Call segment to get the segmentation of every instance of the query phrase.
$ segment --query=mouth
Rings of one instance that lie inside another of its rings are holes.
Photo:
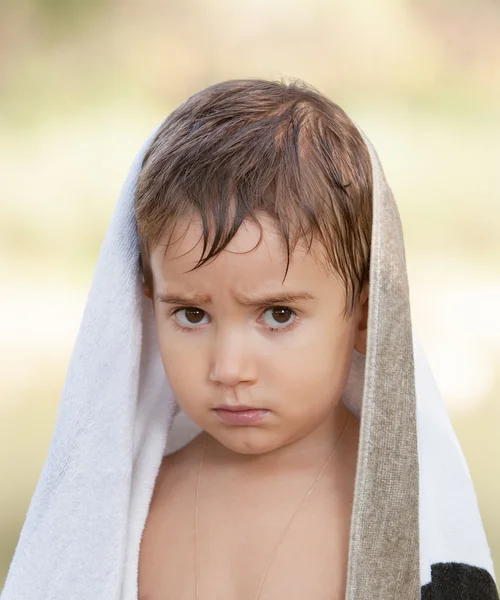
[[[228,405],[222,404],[215,407],[214,410],[222,410],[234,412],[242,412],[256,410],[267,410],[261,407],[256,407],[245,405]]]
[[[213,409],[217,417],[223,422],[229,425],[253,425],[259,423],[270,411],[262,408],[248,407],[243,405],[235,406],[221,405]]]

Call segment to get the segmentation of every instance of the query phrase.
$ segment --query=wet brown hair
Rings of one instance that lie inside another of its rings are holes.
[[[171,113],[161,125],[144,157],[135,198],[135,212],[140,250],[140,263],[146,285],[153,290],[150,254],[165,233],[169,234],[166,251],[178,220],[193,214],[200,215],[203,228],[203,251],[195,269],[219,254],[233,238],[244,219],[249,218],[258,224],[257,213],[262,211],[271,216],[282,235],[287,257],[286,277],[292,252],[299,241],[308,239],[308,252],[315,237],[326,253],[327,265],[340,277],[346,288],[346,312],[353,309],[369,274],[372,215],[372,172],[368,150],[358,130],[342,109],[309,85],[297,79],[289,83],[256,79],[226,81],[213,85],[193,95]],[[205,257],[210,238],[213,243]]]

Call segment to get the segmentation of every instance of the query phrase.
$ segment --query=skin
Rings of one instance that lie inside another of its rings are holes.
[[[180,406],[193,421],[213,438],[214,451],[222,459],[257,469],[274,469],[277,460],[281,469],[299,465],[318,464],[318,456],[326,456],[347,416],[341,397],[349,372],[353,349],[365,354],[368,307],[368,284],[364,288],[356,309],[349,317],[341,316],[345,302],[345,289],[337,276],[324,268],[319,245],[315,241],[309,254],[298,245],[293,254],[285,282],[281,286],[286,262],[281,237],[268,216],[262,213],[258,218],[263,228],[263,242],[258,246],[259,230],[255,222],[245,221],[227,248],[212,261],[188,273],[202,255],[201,224],[196,217],[179,224],[185,235],[173,237],[176,243],[165,252],[163,239],[152,253],[151,262],[155,291],[145,288],[145,293],[153,300],[161,358],[168,378]],[[219,420],[212,409],[222,403],[233,405],[243,404],[271,410],[259,425],[246,427],[228,426]],[[239,295],[261,295],[305,291],[317,298],[288,304],[285,311],[264,306],[246,306],[237,301]],[[180,294],[202,293],[211,296],[212,302],[184,306],[162,302],[159,297],[166,292]]]
[[[345,596],[350,524],[360,425],[341,400],[354,349],[365,354],[368,307],[368,285],[351,316],[342,316],[345,303],[345,288],[336,276],[324,268],[320,247],[313,245],[309,254],[298,246],[292,255],[288,274],[282,285],[286,261],[281,238],[268,216],[259,215],[264,237],[258,247],[259,229],[252,221],[244,222],[227,248],[212,261],[188,273],[202,255],[201,224],[195,219],[179,224],[185,235],[166,251],[161,242],[151,255],[155,292],[145,287],[145,294],[153,301],[159,346],[164,368],[180,407],[204,431],[180,450],[164,457],[157,478],[141,542],[138,579],[139,600],[194,599],[194,564],[193,521],[197,475],[204,440],[207,444],[200,480],[200,597],[209,600],[255,600],[260,581],[276,545],[333,448],[337,450],[310,497],[297,514],[276,555],[262,591],[266,600],[314,598],[318,600],[339,600]],[[220,421],[212,409],[220,403],[249,405],[271,411],[258,425],[230,426]],[[309,292],[316,300],[248,306],[238,301],[238,296],[273,294],[281,292]],[[181,305],[162,301],[161,294],[209,294],[212,302]]]

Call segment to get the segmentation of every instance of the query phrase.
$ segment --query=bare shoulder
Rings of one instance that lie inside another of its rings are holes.
[[[170,588],[171,582],[176,581],[178,586],[184,581],[180,578],[180,573],[188,573],[191,557],[190,536],[185,533],[191,531],[195,480],[196,476],[196,451],[198,443],[195,438],[184,447],[164,457],[157,476],[141,541],[139,556],[138,582],[139,596],[142,600],[154,600],[167,597],[177,597]]]

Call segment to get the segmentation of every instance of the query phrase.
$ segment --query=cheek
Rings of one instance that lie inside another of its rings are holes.
[[[179,335],[174,332],[168,331],[168,335],[160,328],[158,331],[158,339],[159,349],[165,373],[176,397],[181,402],[198,397],[197,388],[199,378],[193,377],[193,373],[200,373],[204,368],[204,356],[201,350],[196,351],[190,336],[196,334],[189,334]]]
[[[353,344],[352,333],[348,327],[340,328],[338,326],[334,329],[328,328],[315,331],[305,342],[300,351],[287,352],[276,364],[280,365],[278,377],[285,389],[281,389],[286,407],[286,398],[294,399],[293,405],[297,411],[302,412],[305,405],[310,411],[315,405],[319,410],[323,406],[327,405],[331,407],[341,396],[348,377],[353,351]]]

